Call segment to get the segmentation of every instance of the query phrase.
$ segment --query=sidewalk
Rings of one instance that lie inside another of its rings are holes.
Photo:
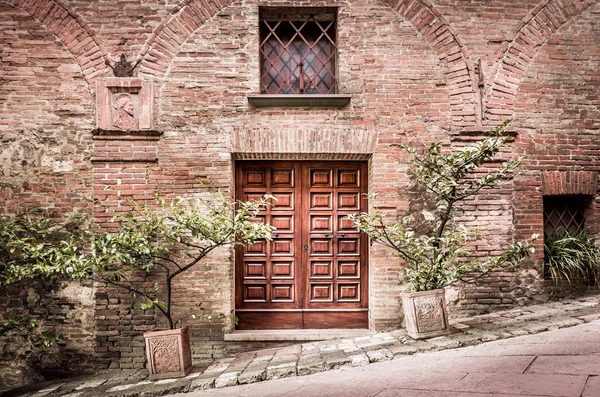
[[[212,389],[177,395],[177,397],[386,397],[594,397],[600,396],[600,319],[589,323],[542,333],[489,342],[473,346],[434,352],[425,352],[360,367],[346,368],[306,376],[281,379],[218,389]]]
[[[307,343],[281,348],[256,351],[222,359],[197,367],[187,378],[150,381],[147,377],[147,370],[110,372],[72,379],[49,382],[30,389],[6,394],[36,397],[68,396],[73,397],[102,396],[108,397],[147,396],[160,396],[213,388],[219,388],[295,376],[307,375],[330,370],[362,366],[372,363],[390,360],[419,352],[436,351],[480,344],[485,342],[538,333],[583,324],[600,318],[600,295],[518,308],[511,310],[467,318],[456,319],[450,322],[456,330],[452,335],[421,341],[416,341],[407,336],[404,330],[346,339]]]

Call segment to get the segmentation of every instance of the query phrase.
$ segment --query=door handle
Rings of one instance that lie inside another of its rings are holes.
[[[309,247],[307,243],[306,242],[303,246],[303,249],[306,251],[308,251],[308,247]]]
[[[338,236],[342,238],[346,236],[346,233],[338,233]]]

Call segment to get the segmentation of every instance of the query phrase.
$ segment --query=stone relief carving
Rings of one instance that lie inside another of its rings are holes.
[[[417,325],[419,332],[430,332],[444,330],[446,327],[443,317],[442,298],[438,296],[433,297],[429,297],[417,299],[414,300],[414,304],[417,321]]]
[[[154,113],[153,109],[154,95],[153,82],[134,78],[111,78],[97,81],[96,86],[96,99],[97,113],[96,125],[99,135],[107,131],[114,131],[129,135],[133,132],[153,131],[154,125]]]
[[[132,102],[132,98],[130,94],[125,93],[114,96],[113,108],[114,108],[113,126],[119,129],[127,131],[138,130],[138,125],[136,118],[135,120],[134,112],[134,108]]]
[[[173,372],[181,371],[182,369],[180,363],[178,340],[178,337],[174,337],[170,338],[164,338],[152,340],[150,347],[153,364],[156,373]]]

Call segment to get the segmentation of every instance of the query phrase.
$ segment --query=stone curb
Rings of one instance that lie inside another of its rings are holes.
[[[548,330],[569,327],[600,319],[600,295],[564,301],[517,308],[511,310],[466,318],[450,320],[455,332],[447,336],[418,341],[412,339],[402,330],[351,338],[307,343],[274,349],[267,349],[216,360],[202,371],[194,372],[185,378],[160,380],[153,382],[148,380],[146,370],[128,371],[104,374],[54,383],[38,391],[20,395],[34,397],[52,397],[56,396],[81,397],[104,396],[109,397],[158,396],[245,384],[294,376],[302,376],[335,369],[361,366],[422,352],[436,351],[480,344],[485,342],[544,332]]]

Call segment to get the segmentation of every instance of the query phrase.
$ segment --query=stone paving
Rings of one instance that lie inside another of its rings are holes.
[[[244,353],[201,365],[185,378],[149,381],[146,370],[111,372],[39,385],[27,392],[12,391],[6,394],[36,397],[68,396],[73,397],[104,396],[108,397],[145,396],[157,396],[252,383],[289,377],[307,375],[342,368],[357,367],[401,357],[419,352],[436,351],[474,345],[489,341],[540,333],[545,331],[573,326],[600,319],[600,295],[517,308],[512,310],[466,318],[453,319],[451,323],[455,330],[451,335],[419,341],[413,340],[402,330],[345,339],[305,343],[287,347]]]
[[[431,352],[418,353],[368,365],[293,377],[217,389],[200,390],[173,397],[402,397],[516,397],[525,395],[531,397],[600,397],[600,319],[576,326],[550,330],[546,332],[489,342],[467,347]]]

